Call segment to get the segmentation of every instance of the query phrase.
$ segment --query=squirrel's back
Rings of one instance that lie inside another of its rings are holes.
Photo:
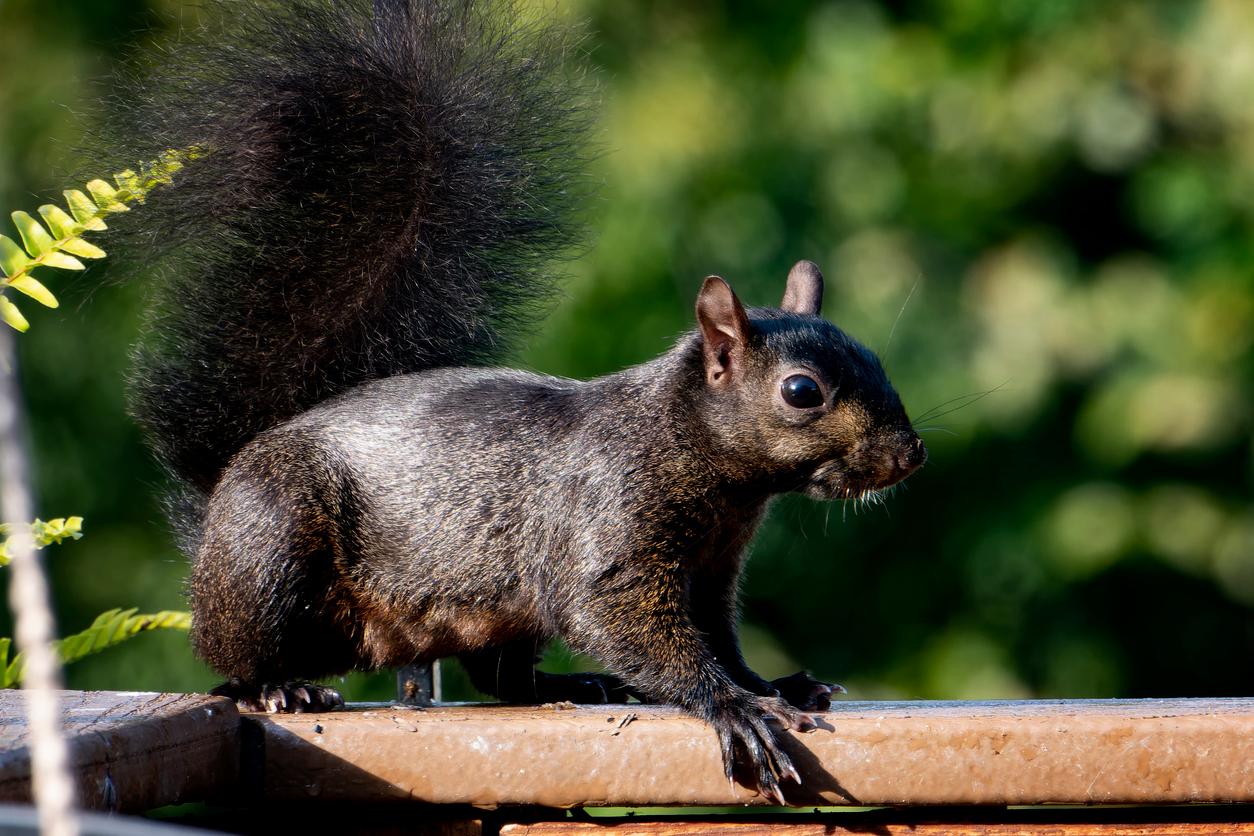
[[[524,21],[512,4],[472,0],[258,1],[217,6],[223,24],[208,27],[173,48],[158,70],[119,97],[123,140],[115,149],[123,160],[151,159],[162,151],[195,148],[199,155],[136,216],[146,256],[155,242],[174,255],[154,281],[151,313],[132,379],[132,408],[162,463],[187,487],[197,510],[231,456],[255,435],[365,380],[445,366],[496,362],[553,287],[542,270],[574,242],[570,206],[578,192],[583,95],[564,65],[571,38],[548,24]]]

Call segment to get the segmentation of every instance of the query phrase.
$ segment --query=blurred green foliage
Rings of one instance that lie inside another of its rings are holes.
[[[520,362],[551,373],[597,376],[658,354],[691,322],[693,295],[706,273],[724,274],[749,304],[777,303],[788,266],[800,257],[818,260],[830,279],[826,314],[881,353],[912,414],[948,403],[922,426],[932,459],[883,506],[860,509],[787,497],[778,503],[755,546],[744,588],[747,653],[765,675],[805,668],[845,683],[855,697],[1043,697],[1249,694],[1254,688],[1254,238],[1254,4],[1239,0],[911,0],[636,2],[566,0],[559,13],[591,22],[586,47],[602,78],[595,246],[571,266],[565,297]],[[92,536],[60,548],[51,563],[63,633],[83,628],[95,612],[124,603],[145,611],[180,607],[185,565],[160,523],[159,478],[125,413],[122,378],[139,325],[140,288],[109,286],[95,270],[60,285],[61,309],[30,311],[38,326],[21,340],[43,515],[85,514]],[[119,59],[195,20],[172,0],[0,1],[0,207],[41,202],[67,183],[81,109],[108,90],[90,85]],[[152,635],[68,669],[73,687],[204,689],[214,681],[177,634]],[[386,694],[386,677],[353,677],[349,695]]]

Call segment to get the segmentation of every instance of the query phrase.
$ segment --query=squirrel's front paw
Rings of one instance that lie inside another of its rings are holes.
[[[770,716],[780,721],[786,728],[803,730],[807,719],[775,697],[755,697],[741,705],[725,710],[714,718],[713,722],[719,738],[725,773],[729,781],[733,781],[742,769],[750,780],[743,782],[748,786],[754,786],[767,798],[779,805],[787,805],[780,783],[784,778],[800,785],[801,779],[789,756],[783,751],[775,734],[767,723],[765,716]]]
[[[824,683],[814,679],[803,671],[774,680],[770,684],[777,691],[779,696],[790,705],[805,711],[827,711],[830,707],[833,694],[846,692],[844,687],[838,684]]]

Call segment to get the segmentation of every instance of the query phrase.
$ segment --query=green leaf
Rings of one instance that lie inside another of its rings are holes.
[[[46,522],[38,519],[26,526],[32,535],[35,548],[42,548],[50,545],[63,543],[67,539],[82,539],[83,519],[80,515],[64,518],[56,518]],[[2,524],[0,528],[0,536],[5,538],[0,544],[0,552],[4,559],[0,561],[0,566],[7,565],[11,556],[8,550],[8,538],[13,534],[14,524]]]
[[[45,266],[69,270],[84,270],[85,266],[81,261],[65,253],[54,251],[49,251],[43,258],[41,263]]]
[[[26,254],[17,243],[7,236],[0,235],[0,268],[6,276],[16,275],[22,271],[29,265],[30,261]]]
[[[9,286],[34,299],[49,308],[56,308],[59,304],[55,296],[41,283],[28,275],[23,275],[9,281]],[[83,266],[75,260],[79,265],[80,270]],[[62,257],[71,258],[66,256]]]
[[[14,304],[4,296],[0,296],[0,318],[11,327],[20,332],[26,332],[29,327],[29,323]]]
[[[67,270],[83,270],[87,268],[80,259],[99,259],[107,256],[103,249],[83,239],[83,233],[108,229],[101,216],[107,213],[129,211],[128,202],[143,203],[147,194],[157,186],[170,183],[185,161],[203,156],[203,149],[194,145],[190,149],[165,151],[155,160],[140,167],[140,173],[129,169],[113,175],[119,189],[101,178],[86,183],[86,192],[74,189],[63,192],[69,212],[53,204],[44,204],[37,209],[43,223],[26,212],[14,211],[11,216],[21,238],[21,245],[9,237],[0,234],[0,281],[0,304],[0,318],[8,325],[20,331],[27,331],[30,325],[16,305],[2,294],[3,288],[9,286],[49,307],[58,307],[57,299],[42,283],[28,275],[36,267],[48,267]]]
[[[120,190],[136,195],[141,191],[142,187],[141,181],[138,175],[132,169],[128,169],[114,175],[115,182],[117,183]]]
[[[6,687],[14,687],[20,684],[21,678],[24,671],[24,661],[21,653],[17,653],[12,659],[0,676],[0,681],[4,682]]]
[[[87,185],[87,189],[95,200],[98,206],[112,212],[130,211],[128,207],[117,198],[117,190],[104,180],[97,179],[90,181]]]
[[[24,211],[16,211],[10,214],[12,219],[18,229],[27,252],[34,258],[52,251],[53,239],[39,221]]]
[[[70,663],[128,640],[143,632],[164,629],[188,630],[191,625],[191,614],[183,611],[164,611],[148,614],[137,614],[135,607],[124,610],[112,609],[100,614],[86,630],[66,637],[56,642],[57,652],[63,663]],[[11,688],[19,684],[24,672],[24,656],[19,652],[4,668],[0,676],[0,687]],[[0,642],[0,665],[5,662],[11,641],[4,637]]]
[[[83,516],[72,516],[67,518],[56,518],[46,522],[37,519],[30,525],[37,547],[43,547],[54,544],[59,544],[68,539],[82,539]]]
[[[88,196],[79,190],[66,190],[63,194],[73,216],[86,230],[101,231],[108,229],[106,223],[98,217],[100,210]]]
[[[75,238],[80,232],[79,225],[72,217],[59,207],[53,204],[47,204],[39,207],[38,211],[53,234],[58,239]]]
[[[104,258],[107,254],[104,250],[88,242],[81,238],[73,238],[66,240],[60,244],[60,248],[66,252],[83,258],[94,259]]]

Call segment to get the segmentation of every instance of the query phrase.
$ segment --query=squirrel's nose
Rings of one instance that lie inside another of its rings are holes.
[[[926,461],[927,451],[920,437],[916,434],[911,433],[911,439],[904,444],[893,456],[896,467],[903,475],[907,475],[917,469]]]

